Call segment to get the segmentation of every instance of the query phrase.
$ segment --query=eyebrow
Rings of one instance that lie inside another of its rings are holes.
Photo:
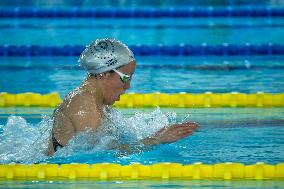
[[[128,75],[132,75],[130,76],[134,75],[134,72],[130,73],[129,73],[122,71],[121,72]]]

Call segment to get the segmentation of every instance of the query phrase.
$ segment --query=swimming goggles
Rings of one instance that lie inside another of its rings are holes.
[[[129,81],[131,80],[131,76],[118,71],[119,70],[113,69],[113,71],[117,73],[120,77],[121,81],[125,84]]]

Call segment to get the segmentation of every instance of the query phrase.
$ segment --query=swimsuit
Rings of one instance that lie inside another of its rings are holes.
[[[52,139],[54,152],[55,152],[59,149],[56,148],[61,147],[62,149],[63,145],[60,144],[56,139],[54,135],[54,132],[52,132]]]

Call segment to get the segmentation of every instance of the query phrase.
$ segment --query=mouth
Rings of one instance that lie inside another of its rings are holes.
[[[124,94],[125,92],[121,93],[119,93],[116,97],[116,101],[119,101],[120,100],[120,96]]]
[[[119,101],[120,99],[120,95],[122,94],[119,94],[116,99],[116,101]]]

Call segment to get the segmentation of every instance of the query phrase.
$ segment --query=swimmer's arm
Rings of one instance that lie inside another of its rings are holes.
[[[186,122],[188,123],[174,124],[173,125],[166,127],[162,128],[162,129],[155,133],[151,136],[140,140],[138,144],[124,144],[116,146],[109,146],[110,148],[108,149],[117,149],[123,152],[129,153],[133,153],[138,152],[148,147],[161,144],[164,143],[171,143],[181,139],[190,135],[198,128],[198,124],[191,122]]]
[[[191,122],[185,122],[187,123],[175,124],[174,124],[170,126],[162,128],[162,129],[155,133],[151,136],[144,139],[140,141],[143,145],[147,146],[151,146],[160,144],[165,143],[171,143],[179,140],[192,134],[198,127],[199,126],[195,123]]]

